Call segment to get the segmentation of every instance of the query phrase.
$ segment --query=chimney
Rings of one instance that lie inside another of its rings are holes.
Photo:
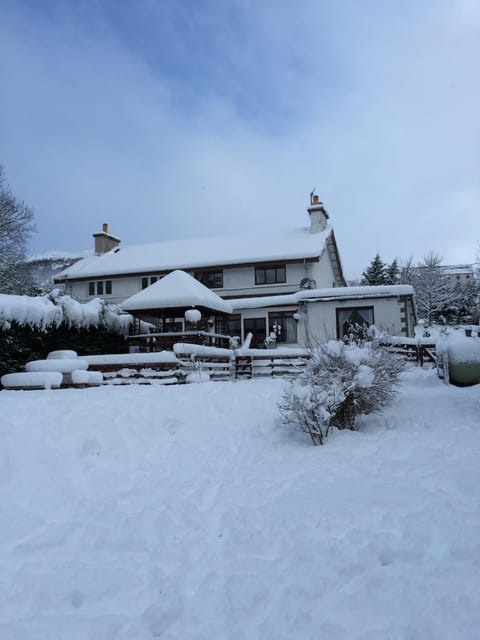
[[[119,246],[120,242],[120,239],[108,233],[108,224],[104,223],[102,226],[102,232],[94,233],[93,236],[95,240],[95,255],[101,255]]]
[[[323,204],[319,199],[318,195],[314,195],[312,191],[311,196],[311,203],[309,208],[307,209],[310,216],[310,233],[317,233],[321,232],[326,228],[329,215],[326,210]]]

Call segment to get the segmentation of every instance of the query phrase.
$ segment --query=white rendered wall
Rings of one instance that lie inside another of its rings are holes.
[[[340,308],[373,307],[374,313],[374,323],[377,329],[385,331],[391,335],[401,336],[406,334],[402,330],[401,314],[402,304],[397,297],[387,298],[342,300],[309,302],[302,306],[298,330],[298,339],[300,344],[304,345],[308,343],[307,335],[311,341],[322,343],[329,340],[338,338],[337,333],[336,310]]]
[[[306,277],[315,279],[318,286],[332,286],[332,278],[330,265],[328,259],[322,262],[322,269],[326,272],[323,276],[318,268],[319,263],[306,263],[302,262],[286,264],[286,283],[263,285],[255,285],[255,267],[238,267],[224,268],[223,272],[224,280],[224,287],[212,290],[222,297],[245,297],[292,293],[298,290],[300,282]],[[122,278],[108,278],[112,283],[112,294],[100,296],[106,300],[115,303],[120,303],[141,290],[142,286],[142,275]],[[67,292],[75,298],[81,301],[86,301],[98,296],[88,296],[88,281],[67,283]],[[193,275],[193,271],[188,272]]]

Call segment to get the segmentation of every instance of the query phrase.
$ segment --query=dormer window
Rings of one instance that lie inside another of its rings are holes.
[[[281,265],[274,265],[262,267],[255,267],[255,285],[264,285],[284,283],[286,282],[286,268],[285,264]]]
[[[112,280],[108,280],[104,281],[92,281],[88,283],[88,295],[91,297],[95,296],[112,295]]]

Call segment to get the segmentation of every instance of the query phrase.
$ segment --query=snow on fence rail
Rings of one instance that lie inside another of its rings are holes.
[[[400,336],[390,336],[382,339],[382,344],[390,348],[395,353],[402,356],[407,360],[416,362],[422,366],[427,362],[436,364],[437,360],[436,349],[436,342],[431,339],[425,338],[409,338]]]
[[[196,344],[184,343],[175,343],[173,347],[174,352],[181,362],[183,371],[187,375],[195,371],[208,374],[211,380],[221,380],[230,379],[233,373],[234,354],[233,350],[222,348],[205,346]]]
[[[310,356],[308,350],[304,349],[284,348],[276,349],[238,349],[235,356],[235,374],[237,378],[245,377],[272,376],[292,376],[303,372],[303,370]]]
[[[96,356],[84,356],[83,359],[87,361],[91,371],[102,372],[107,384],[130,384],[134,383],[147,384],[175,384],[181,380],[184,374],[181,369],[181,362],[173,352],[161,351],[163,352],[120,354],[111,354]]]

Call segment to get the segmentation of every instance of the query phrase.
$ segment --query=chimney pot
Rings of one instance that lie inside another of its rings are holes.
[[[103,223],[103,224],[102,228],[104,233],[108,233],[108,223]]]

